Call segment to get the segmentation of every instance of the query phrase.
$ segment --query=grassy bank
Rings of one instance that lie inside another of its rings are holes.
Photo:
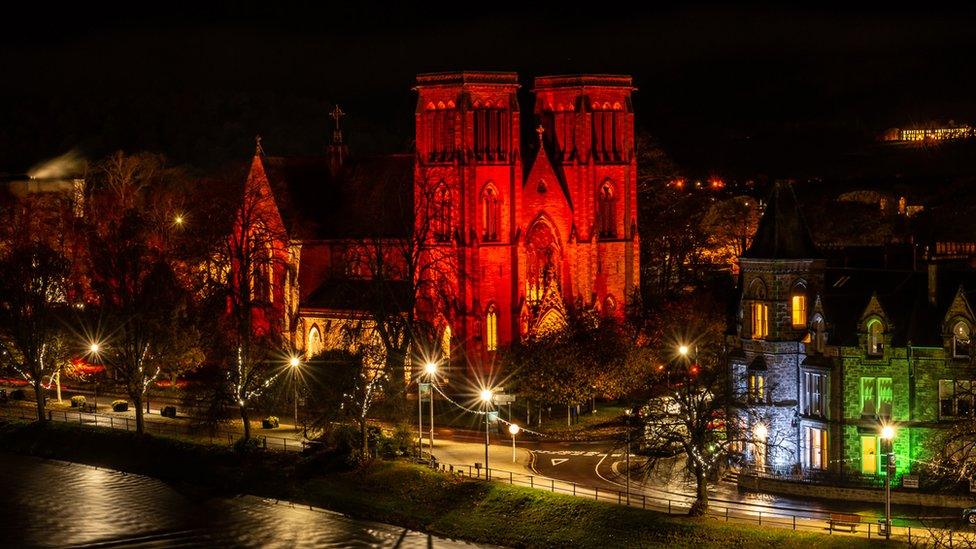
[[[710,519],[687,519],[506,485],[457,479],[421,466],[400,462],[378,462],[366,469],[324,472],[330,461],[313,460],[292,454],[257,452],[241,456],[228,449],[99,428],[54,424],[0,423],[0,449],[43,457],[82,462],[177,481],[185,481],[235,493],[241,492],[302,502],[369,519],[392,523],[445,536],[510,546],[597,547],[699,546],[704,547],[844,547],[868,545],[864,540],[724,524]]]

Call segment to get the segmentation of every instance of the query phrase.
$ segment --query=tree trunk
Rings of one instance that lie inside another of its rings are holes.
[[[696,482],[696,500],[689,510],[689,515],[694,516],[702,516],[707,513],[709,505],[708,484],[705,472],[696,468],[695,474]]]
[[[62,396],[60,378],[60,371],[58,371],[55,378],[56,382],[56,390],[58,403],[62,403]]]
[[[572,424],[572,407],[571,405],[567,405],[567,427],[571,426]]]
[[[243,426],[243,436],[244,440],[249,440],[251,436],[250,429],[250,425],[248,413],[246,405],[242,403],[239,407]]]
[[[368,443],[368,437],[367,422],[365,417],[361,417],[359,421],[360,425],[362,448],[362,454],[361,459],[363,464],[367,463],[370,457]]]
[[[138,394],[133,397],[133,402],[135,410],[136,427],[136,431],[139,435],[144,433],[144,413],[142,407],[142,395]]]
[[[35,394],[38,421],[41,422],[45,421],[44,389],[39,380],[38,380],[33,383]]]

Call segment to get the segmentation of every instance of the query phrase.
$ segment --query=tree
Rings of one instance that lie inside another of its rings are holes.
[[[252,175],[242,187],[226,187],[238,200],[230,226],[230,234],[216,235],[214,264],[228,275],[214,288],[225,300],[226,308],[219,324],[223,359],[227,368],[228,392],[239,410],[246,440],[251,437],[248,405],[255,398],[263,394],[285,370],[288,357],[288,346],[281,336],[285,331],[285,295],[275,295],[275,281],[294,275],[288,268],[288,236],[268,185],[254,176],[256,172],[252,169]]]
[[[707,295],[699,294],[692,299],[669,302],[657,310],[652,323],[648,327],[648,340],[653,359],[651,370],[656,389],[641,408],[642,428],[636,439],[649,458],[645,466],[647,474],[674,464],[668,459],[676,455],[684,457],[684,467],[679,470],[694,480],[696,487],[696,500],[690,511],[693,516],[707,513],[709,503],[708,488],[724,463],[740,454],[745,444],[750,443],[739,421],[726,420],[727,410],[739,399],[733,388],[737,386],[730,378],[724,356],[723,334],[725,325],[721,309]]]
[[[312,415],[312,427],[329,433],[334,423],[344,420],[354,420],[359,428],[361,440],[361,462],[367,462],[370,456],[368,444],[368,415],[373,405],[383,392],[384,385],[388,380],[382,361],[359,352],[355,353],[343,350],[328,350],[310,360],[307,364],[310,381],[309,386],[309,411]]]
[[[66,281],[70,270],[67,259],[43,243],[20,243],[5,253],[0,261],[0,362],[14,370],[34,388],[38,421],[44,421],[44,378],[52,379],[69,357],[64,318],[67,307]]]
[[[195,366],[200,360],[199,335],[191,321],[192,297],[176,275],[175,267],[180,261],[173,244],[171,198],[178,175],[165,167],[164,159],[155,155],[141,154],[129,156],[117,153],[99,164],[95,181],[101,193],[93,203],[86,232],[89,259],[88,272],[92,305],[89,331],[99,345],[97,358],[109,368],[113,378],[132,400],[135,408],[137,433],[144,432],[143,404],[157,378],[165,367],[184,368]]]

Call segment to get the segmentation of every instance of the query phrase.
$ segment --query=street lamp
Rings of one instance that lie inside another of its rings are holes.
[[[895,436],[895,430],[893,426],[889,425],[884,425],[881,431],[881,438],[885,441],[887,446],[885,476],[885,536],[886,540],[890,540],[891,524],[891,478],[894,455],[893,448],[893,440]]]
[[[427,375],[430,386],[429,395],[430,431],[430,444],[431,458],[433,461],[434,431],[434,422],[433,385],[437,371],[437,364],[432,361],[428,361],[425,365],[425,372]]]
[[[98,361],[98,355],[101,349],[101,344],[96,341],[91,341],[89,345],[89,354],[93,356]],[[98,384],[97,373],[93,373],[94,381],[93,408],[94,413],[97,413],[98,400],[97,402],[98,394],[97,396]]]
[[[680,345],[678,349],[679,354],[685,357],[688,355],[689,351],[689,347],[686,345]]]
[[[630,506],[630,439],[631,435],[630,430],[630,421],[632,413],[631,407],[625,410],[626,420],[626,449],[625,451],[626,483],[627,505]]]
[[[289,360],[289,365],[294,373],[295,384],[294,389],[294,417],[296,433],[297,433],[299,424],[298,409],[298,376],[297,378],[298,369],[301,364],[300,359],[296,356],[291,356]]]
[[[489,423],[489,410],[493,397],[493,391],[489,389],[483,389],[480,393],[480,398],[485,408],[485,425],[486,429],[485,434],[485,463],[486,481],[490,476],[488,464],[489,460],[489,432],[490,428]]]
[[[520,432],[520,428],[517,424],[513,423],[509,425],[509,431],[512,436],[512,462],[515,463],[516,461],[516,435]]]

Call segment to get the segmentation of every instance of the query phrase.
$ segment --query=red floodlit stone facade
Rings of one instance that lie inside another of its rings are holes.
[[[421,235],[422,257],[443,261],[443,268],[420,275],[437,277],[418,298],[416,311],[438,328],[444,353],[463,358],[475,369],[491,367],[496,351],[522,337],[559,329],[573,308],[590,308],[604,315],[620,315],[639,282],[636,171],[631,77],[614,75],[547,76],[535,78],[531,131],[522,132],[522,114],[517,97],[518,78],[515,73],[467,71],[418,75],[415,154],[365,158],[346,152],[338,131],[328,154],[316,159],[281,159],[257,154],[247,184],[266,188],[278,205],[287,238],[289,269],[269,276],[283,288],[269,295],[281,296],[282,329],[291,331],[297,348],[319,350],[328,325],[357,317],[355,300],[327,297],[339,280],[358,276],[342,255],[380,235],[395,249],[395,242]],[[404,225],[397,219],[404,204],[411,205]]]

